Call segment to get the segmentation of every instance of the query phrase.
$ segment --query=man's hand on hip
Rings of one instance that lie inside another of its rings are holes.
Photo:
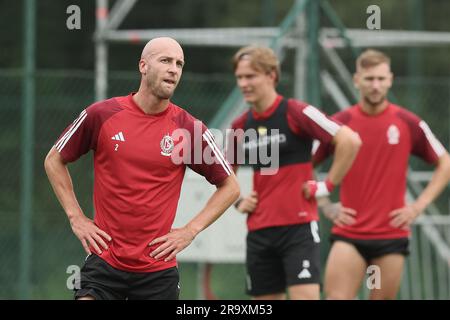
[[[195,237],[195,233],[191,230],[185,227],[181,228],[173,229],[167,234],[161,237],[159,237],[150,242],[148,245],[151,246],[158,243],[162,244],[149,254],[149,255],[157,260],[165,256],[164,261],[169,261],[176,257],[176,255],[184,249],[191,244]]]
[[[100,254],[102,253],[100,246],[104,248],[104,250],[108,250],[108,246],[104,239],[108,241],[112,240],[110,236],[105,232],[99,228],[95,225],[94,221],[90,219],[83,215],[80,215],[70,220],[71,226],[74,233],[81,242],[87,254],[91,254],[90,247],[94,248],[97,253]]]
[[[258,203],[258,195],[256,191],[252,191],[251,194],[245,197],[238,200],[235,204],[236,209],[240,212],[243,213],[249,213],[253,212],[256,208]]]

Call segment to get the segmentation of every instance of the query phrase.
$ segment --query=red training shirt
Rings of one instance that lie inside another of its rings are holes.
[[[148,255],[161,244],[149,247],[148,243],[154,239],[169,233],[174,220],[187,162],[176,164],[172,158],[172,152],[184,142],[188,148],[181,151],[187,159],[197,149],[213,155],[214,162],[210,165],[204,162],[187,164],[191,169],[204,176],[211,184],[220,184],[230,175],[231,170],[206,127],[187,112],[171,102],[162,113],[147,115],[137,106],[131,95],[121,97],[117,97],[96,103],[83,110],[78,118],[68,126],[55,145],[65,162],[72,162],[90,150],[94,150],[94,192],[95,224],[112,237],[108,250],[103,250],[100,257],[112,266],[118,269],[131,272],[153,272],[176,266],[175,258],[170,262],[158,261]],[[172,137],[176,129],[183,129],[176,139]],[[200,134],[195,135],[195,125],[201,127]]]
[[[410,154],[417,156],[430,163],[435,163],[445,150],[441,144],[435,137],[426,123],[413,113],[399,106],[389,103],[388,107],[381,113],[373,116],[366,114],[359,105],[355,105],[332,116],[358,133],[362,141],[362,146],[351,168],[343,180],[340,189],[340,197],[342,205],[357,210],[356,223],[350,226],[339,227],[335,225],[332,229],[332,234],[358,239],[393,239],[409,236],[409,230],[391,227],[389,213],[405,205],[405,199],[408,163]],[[314,156],[314,162],[320,162],[334,150],[330,144],[321,144]]]
[[[248,215],[247,222],[248,230],[252,231],[269,227],[302,224],[318,220],[316,199],[306,200],[302,193],[302,186],[308,180],[314,179],[311,158],[311,149],[309,148],[305,157],[307,161],[281,166],[275,175],[262,175],[259,170],[254,170],[253,181],[253,188],[258,194],[258,203],[256,209]],[[311,144],[313,139],[318,139],[329,144],[341,126],[337,122],[331,120],[316,108],[298,100],[288,99],[286,117],[279,123],[279,127],[285,126],[286,121],[289,128],[295,136],[301,138],[304,143]],[[249,110],[234,120],[232,124],[232,129],[244,129],[250,112],[255,120],[262,120],[270,118],[274,115],[282,100],[283,96],[277,96],[272,106],[266,110],[263,114],[259,114],[253,110]],[[236,136],[233,146],[235,155],[238,144],[243,142]],[[234,166],[238,165],[231,155],[228,159]]]

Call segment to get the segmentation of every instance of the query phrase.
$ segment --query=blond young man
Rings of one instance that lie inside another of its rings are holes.
[[[405,257],[408,253],[410,226],[413,222],[447,185],[450,178],[450,160],[449,155],[442,145],[435,137],[426,123],[413,113],[387,100],[387,96],[393,82],[393,74],[390,67],[390,58],[380,51],[367,50],[358,57],[354,77],[354,84],[360,93],[360,99],[358,103],[332,116],[358,133],[362,141],[362,146],[351,168],[342,183],[340,191],[340,204],[324,205],[325,214],[334,222],[331,238],[333,242],[327,261],[325,275],[325,294],[327,299],[355,299],[369,265],[379,266],[381,280],[380,288],[370,289],[370,299],[395,299],[399,289]],[[436,166],[433,177],[425,189],[413,203],[405,204],[406,182],[409,155],[414,155]],[[312,160],[318,163],[333,152],[333,145],[321,143]]]
[[[287,293],[290,299],[320,299],[320,241],[317,222],[318,218],[316,198],[330,193],[335,185],[339,184],[355,157],[360,143],[358,138],[349,128],[331,120],[316,108],[304,102],[283,97],[275,90],[280,77],[280,69],[278,59],[270,48],[249,46],[242,48],[234,55],[233,64],[237,84],[250,108],[231,124],[236,133],[233,137],[232,148],[227,150],[228,159],[233,163],[235,171],[240,163],[236,156],[240,149],[245,155],[245,162],[253,167],[253,191],[248,195],[244,195],[235,205],[239,211],[248,215],[247,222],[248,227],[246,264],[247,270],[247,293],[255,299],[285,299]],[[311,160],[311,150],[313,138],[336,146],[336,156],[325,181],[313,181],[313,170]],[[260,158],[251,164],[251,158],[265,148],[272,150],[272,155],[278,150],[277,168],[269,168],[272,163],[267,163]],[[307,191],[308,195],[303,196],[303,187]]]

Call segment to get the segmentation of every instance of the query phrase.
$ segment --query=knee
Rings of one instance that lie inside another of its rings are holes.
[[[396,300],[397,298],[397,293],[395,292],[376,292],[380,290],[371,290],[370,296],[369,299],[372,300]]]
[[[76,300],[95,300],[95,299],[94,297],[90,295],[86,295],[86,296],[77,297]]]
[[[353,300],[355,299],[355,295],[351,293],[340,290],[326,290],[325,293],[325,299],[328,300]]]

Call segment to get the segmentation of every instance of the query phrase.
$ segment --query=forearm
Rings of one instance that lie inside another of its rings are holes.
[[[450,158],[448,154],[444,154],[439,160],[438,165],[433,174],[432,178],[426,187],[417,199],[414,204],[415,207],[419,213],[423,211],[430,203],[434,201],[437,197],[449,183],[450,175]]]
[[[317,204],[324,216],[330,220],[333,221],[336,216],[332,210],[328,210],[333,204],[328,196],[324,196],[326,197],[321,197],[317,199]]]
[[[71,178],[67,168],[61,160],[59,153],[53,148],[51,149],[45,160],[44,165],[47,175],[57,198],[67,215],[70,221],[83,215],[83,214],[75,195]]]
[[[332,164],[327,177],[334,185],[338,185],[351,167],[355,159],[361,144],[360,139],[348,128],[342,127],[343,132],[339,132],[338,135],[340,135],[336,140],[335,152]]]
[[[193,232],[194,238],[199,233],[210,225],[222,215],[238,198],[240,193],[239,186],[235,176],[231,175],[221,184],[210,198],[205,206],[185,227]]]

